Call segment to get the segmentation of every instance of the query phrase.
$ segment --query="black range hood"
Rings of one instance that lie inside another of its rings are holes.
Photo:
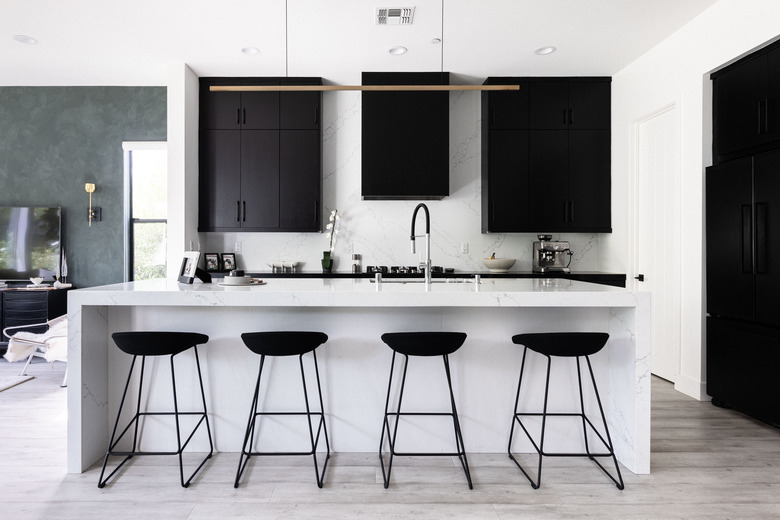
[[[449,91],[363,91],[362,96],[362,173],[361,194],[363,200],[439,200],[449,195]],[[449,72],[362,72],[362,85],[449,85]]]

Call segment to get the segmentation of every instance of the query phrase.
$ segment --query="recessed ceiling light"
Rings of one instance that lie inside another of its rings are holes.
[[[404,54],[409,50],[405,47],[401,46],[397,46],[390,49],[389,50],[390,53],[394,55],[400,55]]]
[[[260,53],[259,49],[255,47],[244,47],[246,48],[242,48],[241,52],[248,55],[255,55]]]
[[[540,55],[547,55],[552,53],[556,51],[556,47],[552,46],[545,46],[535,50],[535,54]]]
[[[442,38],[434,38],[431,40],[431,44],[440,44],[442,40],[440,39]]]
[[[30,45],[39,43],[38,42],[38,40],[32,37],[24,35],[15,35],[11,38],[14,40],[21,43]]]

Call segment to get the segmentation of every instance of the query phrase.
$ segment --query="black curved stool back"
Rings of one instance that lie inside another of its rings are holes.
[[[120,349],[133,357],[114,426],[103,463],[98,487],[103,488],[111,477],[129,460],[135,456],[146,455],[178,455],[181,485],[186,488],[213,453],[213,446],[199,361],[197,345],[208,342],[208,335],[188,332],[119,332],[112,335],[113,340]],[[170,356],[171,379],[172,383],[174,412],[140,412],[143,388],[145,363],[148,356]],[[176,386],[174,356],[191,349],[194,351],[200,388],[203,411],[179,412]],[[145,452],[138,449],[140,418],[147,416],[169,416],[174,415],[177,440],[177,451],[161,452]],[[182,454],[200,426],[205,423],[210,449],[209,453],[185,482],[184,476]],[[138,357],[142,358],[141,363],[138,393],[135,414],[117,438],[117,430],[135,365]],[[200,418],[183,443],[180,425],[180,416],[196,416]],[[133,426],[133,447],[128,451],[116,450],[116,446]],[[107,462],[110,456],[125,456],[122,462],[104,479]]]
[[[534,489],[538,489],[541,481],[542,465],[542,456],[571,457],[588,457],[614,482],[619,489],[624,489],[624,484],[616,458],[592,368],[589,356],[600,351],[609,339],[609,335],[605,333],[581,332],[551,333],[521,334],[512,337],[513,343],[524,346],[523,354],[508,447],[508,454],[529,481]],[[580,413],[551,413],[547,411],[549,390],[551,361],[553,357],[576,358],[579,391]],[[547,367],[543,411],[539,413],[517,412],[527,353],[529,349],[547,357]],[[545,430],[548,417],[580,417],[585,445],[585,453],[552,453],[544,451]],[[538,455],[538,468],[536,482],[511,453],[515,424],[520,426],[533,445]],[[603,426],[603,435],[585,414],[580,358],[585,358],[590,375]],[[540,440],[536,443],[521,419],[524,416],[542,417]],[[588,440],[588,427],[594,433],[607,451],[599,453],[592,453]],[[617,478],[608,472],[596,458],[601,457],[612,457],[617,474]]]
[[[313,457],[316,480],[318,487],[322,488],[326,469],[330,456],[329,440],[324,417],[324,410],[316,352],[316,348],[328,340],[328,335],[319,332],[282,331],[284,332],[259,332],[243,333],[241,337],[246,346],[253,352],[261,356],[251,409],[246,429],[234,485],[236,489],[251,457],[256,456],[309,455]],[[267,356],[298,356],[306,411],[300,412],[263,412],[258,410],[260,384],[265,362]],[[307,416],[311,447],[309,451],[282,452],[253,451],[258,416],[274,416],[298,416],[303,415]],[[303,356],[310,352],[312,353],[319,403],[319,411],[311,411],[306,382],[303,360]],[[321,433],[324,438],[326,446],[326,456],[321,472],[318,467],[317,452]],[[320,416],[315,430],[311,416]]]
[[[469,490],[473,488],[452,387],[448,356],[459,349],[467,337],[465,333],[449,332],[403,332],[382,334],[381,338],[393,351],[379,451],[379,455],[385,488],[389,486],[390,474],[394,456],[458,456],[468,481]],[[409,360],[409,356],[442,356],[450,395],[451,412],[401,412],[401,407]],[[395,446],[399,422],[402,416],[448,416],[452,418],[455,437],[456,451],[451,453],[396,453]],[[389,411],[389,407],[396,356],[398,354],[404,355],[401,383],[396,411]],[[386,468],[383,451],[386,432],[389,449],[389,459]],[[389,417],[395,417],[394,425],[391,429]]]

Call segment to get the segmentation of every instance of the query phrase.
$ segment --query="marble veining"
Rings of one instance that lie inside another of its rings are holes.
[[[318,356],[326,382],[325,399],[335,451],[365,452],[374,450],[388,371],[387,347],[378,339],[382,331],[413,330],[462,330],[468,334],[467,342],[451,359],[465,441],[472,451],[496,454],[504,450],[521,352],[510,340],[514,333],[571,330],[602,330],[610,332],[610,343],[593,360],[620,462],[637,474],[650,472],[649,412],[650,294],[568,280],[488,279],[475,283],[377,284],[368,279],[267,279],[267,286],[225,287],[215,284],[179,284],[175,281],[155,280],[74,290],[69,294],[69,373],[68,471],[80,473],[100,457],[107,441],[109,419],[117,410],[117,392],[127,360],[111,343],[110,334],[117,330],[190,330],[209,334],[210,342],[202,350],[202,360],[209,380],[207,395],[217,451],[238,451],[249,394],[240,389],[253,387],[257,361],[238,339],[241,332],[255,330],[323,330],[330,338]],[[410,391],[409,407],[429,406],[443,398],[434,376],[442,367],[421,362],[416,391]],[[557,403],[570,403],[572,393],[570,368],[557,368],[563,378],[550,397]],[[528,399],[539,399],[542,386],[538,378],[544,373],[538,366],[530,372],[533,382]],[[268,394],[290,398],[284,377],[269,384]],[[448,450],[436,436],[419,440],[423,451]],[[166,431],[160,425],[145,438],[154,444]],[[280,434],[271,443],[298,439],[296,435]],[[167,383],[161,370],[151,380]],[[531,448],[520,443],[520,453]],[[158,404],[153,396],[148,405]]]

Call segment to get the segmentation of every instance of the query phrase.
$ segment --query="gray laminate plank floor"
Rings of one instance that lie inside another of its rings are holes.
[[[385,491],[375,453],[336,453],[331,459],[324,489],[317,489],[309,458],[269,458],[252,463],[239,490],[232,487],[237,458],[235,453],[216,454],[188,490],[179,487],[175,457],[140,458],[103,490],[96,487],[100,467],[96,466],[82,474],[66,474],[66,390],[59,387],[65,366],[36,363],[29,369],[35,379],[0,393],[0,519],[179,519],[196,520],[238,518],[288,519],[417,518],[445,519],[660,518],[708,519],[725,518],[780,518],[780,431],[743,415],[688,398],[674,390],[669,383],[654,377],[652,385],[652,474],[636,476],[624,470],[626,489],[620,492],[588,461],[576,459],[546,459],[541,489],[533,491],[504,454],[473,454],[469,457],[475,489],[469,492],[457,459],[396,458],[391,486]],[[18,373],[20,364],[0,363],[0,378]]]

